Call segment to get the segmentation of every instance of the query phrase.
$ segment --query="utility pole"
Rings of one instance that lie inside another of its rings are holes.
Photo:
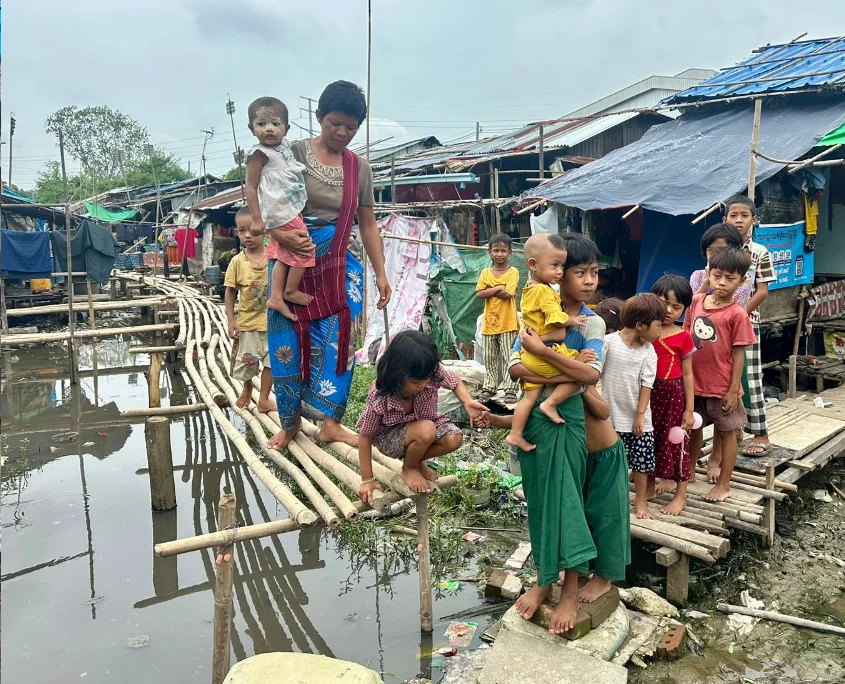
[[[199,176],[200,180],[200,184],[198,184],[198,201],[206,198],[201,196],[200,188],[202,184],[202,181],[206,174],[206,156],[205,156],[208,140],[214,137],[215,133],[214,126],[209,129],[201,129],[205,136],[203,146],[200,164],[200,172]]]
[[[372,0],[368,0],[368,46],[367,69],[367,106],[366,129],[366,159],[369,163],[370,157],[370,138],[371,82],[372,41]],[[366,315],[366,307],[365,309],[365,317]]]
[[[228,100],[226,106],[226,111],[230,118],[232,130],[235,151],[234,154],[235,160],[238,167],[242,201],[245,197],[244,190],[244,178],[242,164],[242,155],[237,140],[233,115],[235,111],[235,106],[229,94],[227,93]]]
[[[13,138],[15,130],[16,122],[14,113],[10,113],[10,123],[9,146],[9,179],[8,184],[11,191],[12,185],[12,175],[13,153]]]
[[[157,175],[155,169],[155,149],[153,145],[148,143],[143,148],[145,153],[149,156],[154,182],[156,189],[156,214],[154,232],[154,249],[158,247],[160,230],[160,223],[162,211],[160,193],[160,187],[157,179]],[[155,252],[153,252],[154,259],[153,276],[155,277],[157,270],[157,261],[155,258]],[[163,250],[164,259],[166,260],[166,251]]]
[[[476,122],[475,136],[475,140],[478,141],[480,140],[481,127],[480,122]]]
[[[308,130],[311,137],[314,137],[313,126],[313,115],[314,111],[313,107],[313,103],[318,102],[310,97],[300,96],[300,99],[306,100],[308,103],[308,107],[307,109],[309,120]],[[300,107],[300,112],[305,111],[305,108]]]
[[[128,184],[127,177],[126,177],[124,164],[125,160],[125,156],[122,150],[117,150],[114,156],[119,165],[124,182],[124,187],[128,189]],[[128,190],[127,191],[127,200],[128,198]]]

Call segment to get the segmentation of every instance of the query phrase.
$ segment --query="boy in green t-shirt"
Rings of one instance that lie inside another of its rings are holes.
[[[251,231],[252,220],[248,209],[244,206],[236,214],[237,235],[243,248],[229,263],[225,278],[225,302],[230,336],[236,343],[233,350],[232,376],[246,384],[237,402],[238,407],[245,408],[251,403],[252,378],[258,374],[259,365],[262,369],[258,411],[265,413],[275,409],[269,398],[272,383],[267,336],[268,265],[263,233]],[[236,320],[235,316],[236,292],[240,301]]]

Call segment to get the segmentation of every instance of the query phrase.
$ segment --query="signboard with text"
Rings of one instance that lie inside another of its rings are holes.
[[[754,241],[765,246],[770,254],[777,281],[769,284],[769,289],[779,289],[804,284],[812,284],[814,277],[814,252],[805,250],[805,227],[804,220],[793,224],[762,225],[754,229],[753,236]]]

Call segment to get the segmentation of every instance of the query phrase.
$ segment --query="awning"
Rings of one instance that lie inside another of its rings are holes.
[[[845,144],[845,123],[842,126],[824,136],[818,143],[819,146],[830,146],[840,144]]]
[[[711,115],[687,114],[673,121],[651,127],[641,139],[585,166],[568,172],[525,194],[525,198],[541,198],[586,210],[639,205],[643,208],[673,215],[694,214],[746,188],[748,183],[753,115],[752,106],[736,106]],[[763,107],[758,149],[770,157],[787,160],[798,159],[815,145],[829,132],[845,123],[845,101],[827,102]],[[758,158],[757,183],[771,177],[784,166]]]
[[[84,201],[83,203],[89,217],[108,222],[119,222],[131,219],[137,215],[137,210],[133,209],[108,209],[92,202]]]

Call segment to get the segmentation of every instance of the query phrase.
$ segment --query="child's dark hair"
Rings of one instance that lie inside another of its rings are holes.
[[[693,296],[692,289],[688,280],[682,276],[675,274],[666,274],[657,280],[651,288],[651,293],[668,300],[669,293],[673,293],[678,302],[686,309],[691,305]]]
[[[379,394],[385,396],[402,397],[404,384],[407,379],[418,380],[430,378],[439,382],[440,357],[439,350],[430,337],[419,331],[407,330],[399,333],[391,341],[387,349],[377,363],[376,389]]]
[[[721,239],[725,240],[727,246],[738,248],[742,247],[743,243],[741,236],[735,226],[724,223],[720,223],[712,226],[705,231],[700,241],[700,249],[702,256],[706,258],[707,249],[717,240]]]
[[[738,249],[729,247],[715,249],[709,261],[709,266],[711,271],[716,270],[734,274],[745,275],[751,266],[752,260],[751,254],[746,249]]]
[[[598,264],[601,256],[601,252],[595,243],[584,235],[577,233],[567,233],[562,236],[560,236],[564,243],[564,247],[567,252],[567,258],[564,268],[565,270],[578,266]]]
[[[753,216],[757,216],[757,209],[754,201],[745,195],[737,194],[727,199],[724,204],[726,214],[730,211],[730,207],[737,204],[745,206],[749,208]]]
[[[335,112],[353,117],[358,121],[359,125],[363,123],[367,116],[367,107],[366,100],[363,90],[357,85],[349,81],[339,80],[330,84],[323,90],[318,102],[318,111],[321,118],[326,115]]]
[[[661,299],[656,295],[651,293],[639,293],[628,299],[623,306],[620,316],[622,323],[625,328],[635,328],[639,324],[650,325],[654,321],[663,321],[667,315],[667,311],[665,306]]]
[[[504,245],[508,250],[512,249],[512,238],[506,234],[499,232],[501,233],[496,233],[491,236],[488,241],[488,250],[497,245]]]
[[[259,109],[264,108],[270,108],[277,112],[285,125],[289,125],[289,116],[287,107],[282,101],[274,97],[265,96],[258,98],[251,103],[248,108],[249,129],[252,130],[252,123]]]
[[[235,215],[236,219],[240,217],[252,217],[248,206],[245,205],[239,208]]]
[[[620,315],[621,311],[624,306],[625,302],[618,298],[608,298],[601,301],[595,308],[595,312],[605,323],[606,327],[615,330],[619,330],[624,327],[621,320]]]

